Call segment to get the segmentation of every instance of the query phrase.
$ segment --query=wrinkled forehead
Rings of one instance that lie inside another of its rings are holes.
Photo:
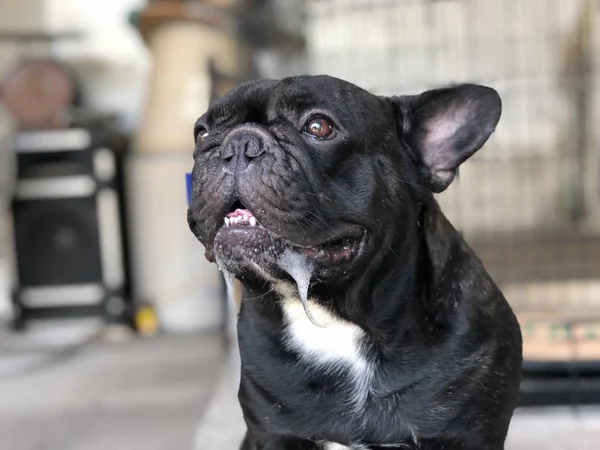
[[[282,80],[262,80],[245,83],[235,88],[212,104],[205,116],[208,125],[212,126],[229,123],[248,122],[265,123],[282,116],[290,118],[298,117],[309,111],[317,110],[325,113],[328,112],[342,119],[351,119],[352,115],[359,113],[369,113],[371,109],[376,109],[380,107],[378,98],[364,90],[348,82],[327,76],[300,76],[287,78]]]

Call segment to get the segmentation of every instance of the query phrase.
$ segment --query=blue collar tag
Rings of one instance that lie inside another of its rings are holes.
[[[191,202],[192,190],[192,174],[190,173],[186,173],[186,186],[187,198],[188,206],[189,206]]]

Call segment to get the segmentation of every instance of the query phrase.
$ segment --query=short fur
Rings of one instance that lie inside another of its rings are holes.
[[[208,260],[216,260],[242,280],[246,291],[239,316],[238,329],[242,368],[239,397],[248,429],[242,450],[388,449],[501,450],[517,400],[521,371],[521,334],[513,312],[475,254],[443,215],[431,192],[442,192],[451,182],[459,165],[484,145],[500,118],[501,102],[494,89],[473,85],[460,85],[406,97],[377,97],[345,81],[326,76],[256,81],[241,85],[214,103],[198,121],[194,136],[205,135],[196,147],[193,174],[193,199],[187,216],[192,230],[205,247]],[[302,310],[295,285],[287,275],[272,268],[269,255],[278,248],[266,235],[257,234],[251,252],[246,241],[218,240],[223,219],[236,200],[250,210],[267,231],[297,245],[314,246],[356,225],[366,232],[360,257],[346,264],[316,264],[309,292],[309,307],[321,328],[309,321]],[[339,132],[333,139],[318,140],[302,132],[305,121],[315,113],[330,118]]]

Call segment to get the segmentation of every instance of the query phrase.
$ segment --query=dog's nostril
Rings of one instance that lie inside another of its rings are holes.
[[[264,151],[262,143],[258,138],[252,138],[247,140],[245,144],[245,149],[244,154],[249,158],[256,158],[262,155]]]
[[[229,145],[223,148],[221,148],[220,154],[222,159],[226,161],[230,161],[233,157],[235,153],[231,145]]]

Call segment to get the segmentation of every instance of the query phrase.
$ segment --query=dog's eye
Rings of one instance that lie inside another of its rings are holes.
[[[200,128],[197,133],[196,143],[198,144],[198,145],[202,143],[207,136],[208,138],[209,133],[208,132],[205,128]]]
[[[324,139],[329,138],[333,136],[335,132],[335,127],[331,124],[329,120],[321,116],[317,116],[312,118],[308,120],[304,128],[304,133],[305,133],[320,139]]]

